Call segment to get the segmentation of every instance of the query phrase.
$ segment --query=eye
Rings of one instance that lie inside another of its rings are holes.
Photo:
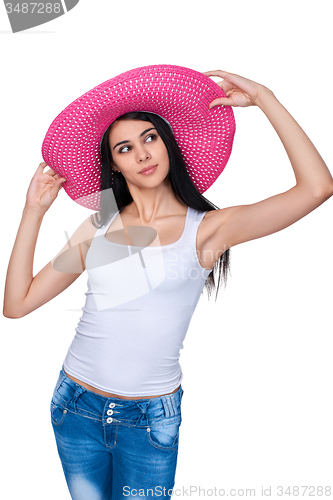
[[[125,149],[130,150],[130,146],[124,146],[120,148],[118,152],[121,153],[126,152],[128,152],[124,150],[127,150]]]
[[[157,135],[155,134],[149,134],[146,138],[146,140],[145,138],[146,142],[151,142],[157,139]]]

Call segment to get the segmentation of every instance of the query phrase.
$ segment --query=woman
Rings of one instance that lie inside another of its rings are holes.
[[[294,223],[319,206],[333,194],[333,179],[321,157],[306,135],[269,89],[245,78],[221,71],[213,71],[192,78],[222,77],[219,85],[223,91],[215,98],[199,95],[199,89],[186,79],[176,95],[190,95],[196,103],[191,111],[181,110],[181,123],[189,112],[196,114],[205,101],[204,121],[233,106],[257,106],[265,113],[285,146],[297,183],[287,191],[251,205],[215,209],[201,194],[220,174],[229,157],[234,129],[231,115],[224,116],[224,128],[230,131],[223,144],[209,145],[209,150],[228,152],[224,158],[217,158],[215,170],[208,179],[195,164],[183,140],[189,132],[178,127],[176,118],[131,106],[112,120],[108,114],[108,127],[98,132],[86,121],[87,135],[100,143],[101,174],[97,179],[101,188],[100,211],[82,224],[56,258],[34,277],[32,273],[34,252],[39,229],[44,215],[54,201],[63,183],[69,183],[69,175],[75,174],[66,192],[76,201],[91,208],[97,205],[94,189],[85,190],[95,183],[89,161],[77,160],[77,165],[64,171],[54,158],[63,158],[55,146],[63,143],[65,135],[59,137],[60,119],[56,121],[45,142],[44,156],[53,167],[44,173],[45,162],[40,164],[30,184],[21,222],[9,264],[5,292],[4,315],[13,318],[22,317],[44,304],[69,286],[86,268],[89,276],[86,304],[55,389],[51,405],[52,421],[59,453],[72,498],[79,500],[132,498],[153,495],[170,498],[174,484],[181,418],[182,376],[178,358],[188,326],[204,285],[210,290],[215,285],[213,271],[219,266],[227,277],[229,249],[238,244],[276,232]],[[140,67],[140,78],[127,80],[118,94],[121,101],[129,83],[136,96],[146,92]],[[81,106],[92,108],[82,99],[76,101],[61,115],[75,128],[76,119],[70,116]],[[198,156],[204,166],[206,159],[202,152],[206,145],[195,136],[195,145],[200,144]],[[105,99],[102,90],[92,99],[96,106]],[[185,73],[178,67],[170,67],[170,74],[178,76]],[[177,131],[179,150],[170,129]],[[161,92],[159,100],[166,101],[168,96]],[[70,140],[65,147],[76,151]],[[162,88],[167,92],[166,83],[157,83]],[[155,76],[162,67],[154,67]],[[79,141],[81,150],[87,141]],[[178,105],[170,106],[178,113]]]

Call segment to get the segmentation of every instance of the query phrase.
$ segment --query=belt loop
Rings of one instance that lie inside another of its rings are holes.
[[[164,396],[161,397],[161,398],[165,413],[166,418],[174,416],[176,414],[175,409],[172,403],[172,399],[169,394]]]
[[[59,374],[59,375],[56,385],[55,389],[58,390],[61,385],[65,379],[66,377],[66,375],[62,368]]]
[[[178,408],[177,399],[178,399],[176,394],[172,393],[174,394],[170,395],[170,402],[173,408],[173,415],[176,415],[178,413],[177,408]]]
[[[77,409],[76,404],[79,397],[79,396],[85,392],[86,392],[86,389],[84,387],[77,384],[76,385],[76,389],[73,397],[71,401],[71,405],[72,403],[75,411],[76,413]]]

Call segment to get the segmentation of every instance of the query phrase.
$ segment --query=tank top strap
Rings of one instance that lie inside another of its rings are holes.
[[[120,211],[119,209],[118,211],[111,213],[104,225],[97,229],[96,234],[95,232],[94,238],[105,235],[105,234],[113,221],[117,215]]]
[[[188,220],[187,220],[183,243],[192,247],[196,250],[196,242],[197,232],[200,224],[206,213],[206,211],[199,211],[189,207],[188,210]]]

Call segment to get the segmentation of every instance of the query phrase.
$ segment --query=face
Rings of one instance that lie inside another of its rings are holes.
[[[132,184],[139,187],[156,187],[164,181],[169,171],[169,159],[167,150],[163,141],[152,123],[139,120],[122,120],[114,123],[109,134],[109,143],[113,160],[112,168],[116,171],[115,175],[123,175],[128,183]],[[141,172],[149,167],[157,167],[147,171],[147,175]]]

